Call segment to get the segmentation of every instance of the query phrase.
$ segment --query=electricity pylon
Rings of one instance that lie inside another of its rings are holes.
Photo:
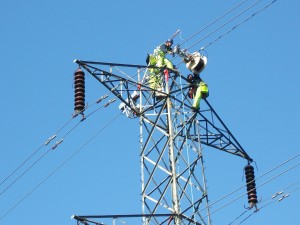
[[[120,108],[127,116],[139,119],[140,127],[140,150],[142,197],[142,214],[128,215],[110,215],[111,218],[126,217],[141,217],[143,225],[154,224],[168,224],[172,223],[176,225],[186,224],[211,224],[210,212],[205,173],[205,168],[203,164],[203,145],[243,158],[249,162],[253,161],[245,151],[206,99],[201,100],[200,111],[193,111],[191,107],[192,103],[187,94],[190,85],[185,76],[174,70],[161,69],[161,74],[163,81],[163,90],[158,91],[151,88],[147,78],[147,71],[149,67],[140,65],[95,62],[75,60],[78,65],[94,77],[121,101]],[[89,223],[102,224],[92,219],[107,218],[107,216],[74,216],[78,223]],[[120,75],[120,70],[115,69],[120,67],[135,69],[135,75],[124,77],[124,72]]]

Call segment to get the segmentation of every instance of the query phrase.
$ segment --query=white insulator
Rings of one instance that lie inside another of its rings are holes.
[[[199,52],[195,52],[191,54],[191,60],[189,60],[186,64],[187,69],[189,69],[194,74],[198,74],[202,72],[205,67],[207,63],[207,59],[203,54],[202,56]]]

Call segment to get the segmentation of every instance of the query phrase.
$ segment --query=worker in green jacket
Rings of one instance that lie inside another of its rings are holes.
[[[200,107],[200,101],[202,98],[204,99],[208,97],[209,95],[208,85],[200,78],[199,74],[193,74],[195,75],[190,74],[189,76],[188,74],[188,81],[191,85],[190,90],[189,88],[188,96],[193,99],[192,109],[195,111],[198,111]]]
[[[172,47],[173,41],[172,39],[168,39],[166,42],[157,47],[154,51],[153,55],[155,56],[156,60],[156,66],[159,67],[163,67],[165,66],[170,69],[173,69],[173,64],[165,57],[167,53],[168,54],[172,54]]]
[[[146,59],[148,65],[158,67],[160,67],[158,68],[149,68],[149,84],[150,88],[152,88],[156,90],[163,91],[163,77],[161,73],[161,69],[158,69],[160,68],[164,68],[165,67],[171,69],[173,69],[173,65],[170,60],[166,58],[166,54],[172,54],[172,48],[173,40],[169,38],[166,42],[158,46],[151,55],[148,55],[147,60]]]

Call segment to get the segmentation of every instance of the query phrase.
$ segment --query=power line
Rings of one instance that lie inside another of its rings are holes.
[[[231,225],[241,217],[250,210],[247,209],[242,213],[234,220],[227,225]]]
[[[287,163],[296,158],[300,156],[300,153],[298,153],[298,154],[292,157],[278,165],[273,168],[255,179],[255,181],[261,178],[266,175],[282,166]],[[209,207],[211,207],[222,200],[235,193],[246,186],[247,185],[244,185],[240,187],[226,195],[214,202],[208,205],[208,206],[200,210],[202,211],[208,208]],[[300,165],[300,163],[298,163],[293,166],[289,168],[283,172],[275,176],[257,187],[258,188],[262,186],[280,176],[292,169]],[[247,194],[246,192],[245,194],[241,195],[238,197],[220,207],[211,213],[211,214],[216,212],[222,209],[232,203],[239,199]]]
[[[12,182],[1,192],[0,191],[0,196],[4,193],[10,188],[11,188],[13,184],[17,181],[24,175],[37,163],[47,154],[53,149],[50,148],[41,156],[31,165],[22,173]]]
[[[71,122],[73,118],[72,118],[69,120],[58,129],[58,131],[56,131],[54,135],[53,135],[49,138],[39,147],[26,159],[17,167],[0,183],[0,186],[4,183],[13,175],[23,166],[38,152],[41,148],[49,144],[52,140],[56,138],[57,134],[66,126]]]
[[[268,171],[257,178],[254,180],[256,181],[261,178],[275,170],[279,168],[285,164],[291,161],[300,156],[300,153],[298,153],[298,154],[290,158],[278,165]],[[247,185],[244,185],[227,194],[214,202],[209,205],[209,207],[210,207],[221,201],[231,195],[237,192],[246,186]]]
[[[300,186],[296,188],[291,191],[287,194],[283,196],[281,200],[277,199],[276,199],[262,207],[260,207],[260,211],[263,207],[264,208],[276,202],[276,201],[280,201],[285,198],[287,197],[293,192],[299,189],[300,189]],[[247,220],[253,215],[254,215],[255,212],[254,212],[249,215],[243,220],[238,224],[241,224]]]
[[[54,174],[60,169],[69,161],[76,155],[88,144],[96,137],[108,126],[122,113],[120,111],[117,115],[106,124],[98,131],[93,135],[80,147],[74,152],[58,166],[46,177],[32,189],[21,199],[17,202],[0,217],[0,221],[1,220],[7,215],[11,212],[20,204],[31,194],[40,186]]]
[[[1,181],[0,186],[2,185],[10,178],[19,170],[33,157],[45,146],[49,145],[57,136],[76,116],[76,115],[74,116],[66,122],[51,136],[41,145],[36,150],[32,152],[30,156],[28,157],[18,166],[8,175]],[[107,93],[106,95],[101,96],[98,100],[95,101],[91,104],[87,106],[85,106],[84,110],[78,113],[82,113],[85,110],[92,106],[93,104],[101,102],[104,99],[108,97]],[[1,192],[0,195],[2,194]]]
[[[258,0],[253,4],[248,7],[233,17],[211,32],[203,37],[187,48],[184,50],[188,50],[190,49],[201,42],[202,41],[228,24],[234,20],[239,17],[244,13],[249,10],[263,0]],[[273,1],[259,10],[254,13],[249,17],[240,23],[235,25],[229,30],[228,31],[221,35],[216,39],[210,42],[206,45],[202,47],[201,47],[199,51],[203,50],[209,46],[213,44],[223,37],[230,33],[233,30],[249,20],[253,17],[257,15],[259,13],[264,10],[277,1],[278,0],[273,0]],[[180,44],[178,45],[181,45],[197,35],[215,23],[241,5],[247,1],[243,1],[218,18],[202,29],[190,37],[188,38]],[[177,56],[177,55],[171,60],[172,62]],[[176,66],[178,67],[182,62],[181,62]]]
[[[64,134],[60,140],[58,141],[43,154],[36,160],[24,171],[11,182],[5,189],[0,192],[0,196],[6,192],[9,189],[21,178],[31,169],[41,160],[52,150],[56,149],[71,132],[83,121],[83,119],[82,119]],[[97,109],[92,112],[86,117],[85,116],[84,120],[88,117],[95,113],[96,112],[100,109],[106,107],[115,101],[115,99],[111,99],[113,100],[110,100],[106,103],[101,106]],[[22,163],[18,168],[19,169],[26,163]],[[72,119],[68,121],[68,123],[73,119],[72,117]],[[37,151],[36,152],[30,156],[33,156]],[[25,161],[27,161],[31,158],[29,158]],[[59,129],[59,130],[60,131],[62,128]],[[17,170],[14,171],[14,172],[15,173]],[[14,174],[12,172],[12,174],[10,176]],[[67,123],[64,125],[65,126]],[[56,134],[55,137],[57,134],[56,132]]]
[[[237,5],[235,6],[231,9],[222,15],[220,16],[216,19],[203,28],[199,31],[194,34],[186,39],[181,43],[179,44],[181,45],[185,43],[203,31],[209,27],[214,24],[221,19],[237,8],[247,1],[249,0],[245,0],[243,1]]]
[[[236,28],[243,24],[255,16],[259,13],[261,12],[276,2],[278,0],[273,0],[273,1],[259,10],[254,13],[250,16],[238,24],[237,24],[229,30],[214,40],[202,47],[201,47],[200,51],[201,50],[205,49],[216,42],[220,39],[222,38],[231,32]],[[205,38],[201,39],[202,40]]]
[[[214,33],[222,28],[226,25],[228,24],[240,16],[247,11],[253,7],[261,1],[263,0],[259,0],[257,1],[253,4],[233,17],[214,30],[213,31],[202,38],[186,49],[189,49],[193,47]]]
[[[268,183],[282,175],[291,170],[300,165],[300,162],[296,164],[284,171],[273,177],[257,187],[258,188]],[[233,200],[225,204],[217,209],[211,213],[211,214],[216,212],[227,206],[237,200],[246,195],[248,193],[244,193],[246,194],[241,195]]]
[[[268,206],[273,203],[282,201],[283,199],[287,197],[292,193],[298,190],[299,188],[300,190],[300,186],[297,187],[290,191],[288,191],[285,195],[285,190],[286,190],[295,185],[299,183],[300,181],[296,181],[298,182],[295,182],[286,187],[280,191],[277,192],[273,195],[264,200],[263,202],[267,201],[271,199],[273,199],[273,200],[265,205],[261,206],[260,209],[260,210]]]
[[[285,190],[299,183],[300,181],[300,180],[298,181],[293,183],[283,189],[280,190],[282,191],[279,191],[273,195],[267,198],[260,202],[261,205],[264,202],[270,200],[268,199],[273,199],[277,197],[278,196],[282,195]],[[233,224],[236,221],[242,217],[246,212],[250,212],[249,211],[247,208],[245,211],[234,220],[227,225],[229,225]],[[277,201],[279,200],[277,199],[274,200],[266,205],[260,207],[259,210],[260,211],[264,208],[272,203],[276,202]],[[255,213],[259,211],[253,211],[255,212],[250,213],[252,214],[248,216],[240,222],[240,224],[251,216]],[[300,187],[298,187],[288,193],[289,194],[300,188]]]

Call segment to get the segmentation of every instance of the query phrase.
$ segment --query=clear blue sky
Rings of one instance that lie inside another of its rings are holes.
[[[1,34],[0,41],[1,89],[1,132],[0,183],[71,118],[73,113],[73,73],[77,68],[74,59],[108,62],[144,64],[145,55],[180,28],[182,33],[174,40],[179,44],[243,1],[168,1],[162,0],[144,1],[77,1],[39,1],[35,0],[21,1],[11,0],[1,3],[0,16]],[[291,158],[299,154],[300,76],[299,61],[300,41],[299,20],[300,1],[295,0],[287,1],[277,0],[274,4],[205,49],[209,62],[202,76],[210,87],[210,102],[244,148],[257,164],[256,176],[260,176]],[[99,111],[69,133],[55,150],[48,151],[54,143],[62,138],[80,119],[73,120],[60,132],[54,142],[41,148],[31,161],[0,185],[0,224],[6,225],[27,224],[35,225],[76,224],[71,215],[131,214],[141,212],[139,147],[138,138],[138,120],[128,119],[124,116],[117,118],[96,137],[81,149],[79,148],[101,129],[119,112],[117,103]],[[297,157],[257,181],[259,199],[263,201],[260,205],[270,202],[269,197],[289,186],[285,193],[291,192],[289,197],[266,206],[242,224],[270,224],[275,225],[300,224],[298,213],[300,196],[299,183],[291,185],[300,180],[299,166],[279,175],[300,161]],[[246,164],[245,160],[217,151],[205,155],[209,199],[214,202],[243,185],[243,168]],[[212,214],[212,224],[229,224],[244,211],[247,201],[246,196]],[[196,51],[217,38],[271,2],[264,0],[193,47],[190,51]],[[107,92],[92,76],[86,76],[86,101],[92,103]],[[187,48],[257,1],[249,0],[241,7],[186,43]],[[78,153],[47,179],[48,175],[79,149]],[[213,207],[213,211],[235,199],[238,195],[228,197],[220,205]],[[30,169],[25,169],[45,153],[44,157]],[[267,181],[276,176],[275,180]]]

